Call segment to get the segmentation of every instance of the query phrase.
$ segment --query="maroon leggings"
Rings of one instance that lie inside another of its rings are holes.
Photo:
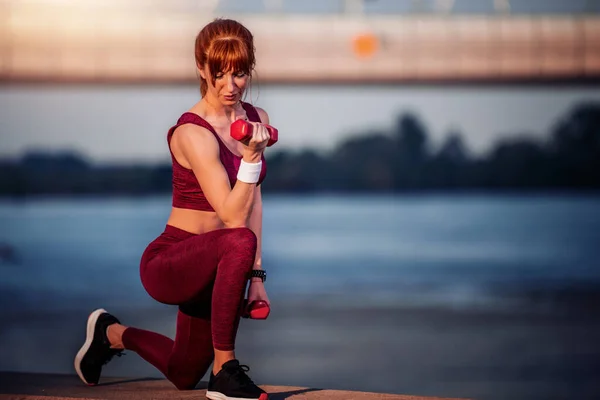
[[[167,225],[164,232],[148,246],[142,256],[140,270],[142,283],[149,295],[159,302],[179,306],[175,341],[156,333],[132,327],[127,328],[123,335],[124,347],[135,352],[158,369],[179,389],[193,389],[206,372],[214,359],[213,347],[218,350],[233,350],[240,317],[240,311],[249,275],[254,263],[257,241],[255,234],[249,228],[222,229],[198,235]]]

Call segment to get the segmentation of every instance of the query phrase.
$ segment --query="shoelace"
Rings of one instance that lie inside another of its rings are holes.
[[[248,375],[246,373],[251,369],[246,365],[240,365],[237,367],[231,368],[230,372],[232,377],[236,378],[240,384],[241,386],[254,385],[254,383]]]

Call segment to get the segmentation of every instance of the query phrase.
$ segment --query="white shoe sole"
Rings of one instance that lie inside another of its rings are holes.
[[[211,400],[265,400],[269,399],[267,394],[263,394],[258,398],[247,398],[229,397],[219,392],[209,391],[206,392],[206,397]]]
[[[83,358],[89,349],[93,340],[95,327],[98,317],[102,314],[107,312],[103,309],[97,309],[89,315],[87,323],[86,340],[83,345],[78,352],[75,358],[74,362],[74,366],[77,373],[81,380],[87,385],[95,385],[86,381],[82,373],[81,368],[81,362]]]

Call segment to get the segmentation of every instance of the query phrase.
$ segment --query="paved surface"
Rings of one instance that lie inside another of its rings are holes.
[[[88,387],[82,384],[78,377],[70,375],[36,374],[0,372],[0,400],[14,399],[33,400],[70,399],[117,399],[121,400],[154,399],[205,399],[206,382],[201,382],[195,391],[179,391],[165,379],[145,378],[128,379],[124,378],[106,378],[97,387]],[[378,393],[354,392],[320,389],[261,385],[270,395],[269,400],[281,400],[285,399],[300,400],[381,400],[451,400],[439,398],[397,395]]]

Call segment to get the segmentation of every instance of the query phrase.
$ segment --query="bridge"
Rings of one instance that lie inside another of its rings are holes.
[[[264,83],[359,83],[518,82],[597,81],[600,76],[600,15],[596,13],[515,13],[508,0],[492,1],[494,13],[464,14],[452,12],[456,2],[450,0],[437,0],[433,9],[419,8],[420,1],[413,1],[414,8],[408,13],[367,12],[375,1],[357,0],[339,0],[340,7],[334,12],[310,13],[285,13],[284,0],[264,0],[261,12],[242,10],[223,11],[220,0],[173,0],[161,3],[142,0],[71,1],[67,0],[0,0],[0,82],[185,83],[197,81],[193,53],[194,39],[200,28],[219,15],[240,20],[254,33],[257,52],[256,79]]]

